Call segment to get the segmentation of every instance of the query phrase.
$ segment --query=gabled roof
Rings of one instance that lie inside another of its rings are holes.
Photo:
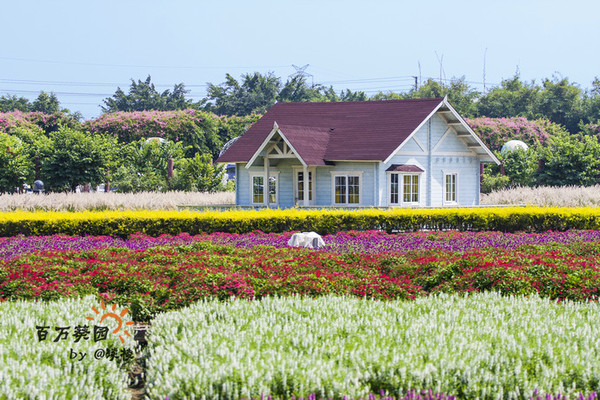
[[[256,157],[258,149],[263,149],[265,145],[276,133],[289,143],[300,160],[307,165],[323,165],[328,161],[384,161],[389,157],[437,111],[443,106],[446,111],[450,107],[446,99],[435,98],[433,99],[418,99],[379,101],[306,103],[277,103],[219,158],[215,162],[247,162]],[[467,124],[468,130],[474,135]]]
[[[409,172],[420,173],[425,171],[419,167],[415,165],[409,164],[393,164],[385,171],[390,172]]]

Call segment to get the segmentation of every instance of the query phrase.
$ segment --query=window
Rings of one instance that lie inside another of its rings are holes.
[[[458,173],[446,173],[445,176],[445,203],[457,203],[457,189]]]
[[[269,202],[272,203],[277,203],[277,178],[273,176],[269,176]]]
[[[393,173],[389,173],[389,205],[414,204],[418,204],[420,201],[420,174]]]
[[[304,198],[304,173],[305,172],[301,171],[297,173],[297,186],[298,200],[303,202]],[[312,187],[313,181],[312,173],[310,170],[308,173],[309,180],[308,182],[309,200],[310,201],[312,201],[313,197],[313,191]]]
[[[391,182],[390,191],[390,203],[393,204],[398,204],[399,200],[399,174],[391,174],[390,178]]]
[[[264,203],[264,199],[263,195],[264,191],[264,187],[263,183],[264,177],[262,176],[254,176],[252,180],[252,184],[253,190],[252,188],[253,198],[253,203]]]
[[[264,174],[260,173],[251,173],[251,196],[252,204],[264,204],[265,196]],[[278,201],[278,171],[274,171],[276,172],[271,173],[269,178],[268,193],[268,199],[270,204],[276,204]]]
[[[419,203],[419,175],[403,175],[403,203]]]
[[[335,179],[335,203],[340,204],[347,203],[347,196],[346,198],[347,190],[347,177],[345,176],[336,176]]]
[[[333,204],[342,205],[346,204],[351,205],[358,205],[361,201],[361,174],[343,173],[337,172],[333,177]]]
[[[348,179],[348,203],[353,204],[359,204],[360,202],[359,176],[349,176]]]

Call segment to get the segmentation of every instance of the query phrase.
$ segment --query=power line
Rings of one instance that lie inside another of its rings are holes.
[[[36,59],[18,58],[4,57],[0,57],[0,60],[24,62],[59,64],[73,65],[96,66],[105,67],[128,68],[146,68],[169,69],[239,69],[272,68],[280,68],[289,67],[289,65],[254,66],[192,66],[170,65],[146,65],[124,64],[91,63],[83,62],[63,61]]]
[[[125,84],[121,83],[101,82],[78,82],[58,81],[36,80],[5,79],[0,79],[0,83],[14,84],[37,85],[65,86],[91,86],[98,87],[102,86],[113,87],[117,86],[118,87],[123,86],[130,85],[130,83]],[[190,85],[185,85],[185,87],[208,87],[208,84],[192,84]],[[172,87],[177,84],[154,84],[155,87]]]

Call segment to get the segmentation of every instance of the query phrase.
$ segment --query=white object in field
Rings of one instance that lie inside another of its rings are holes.
[[[502,154],[515,150],[519,148],[524,150],[528,150],[528,145],[522,141],[518,140],[511,140],[507,142],[502,146],[501,151]]]
[[[315,232],[303,232],[301,233],[294,233],[288,242],[288,245],[292,247],[302,247],[306,248],[317,249],[326,245],[320,235]]]

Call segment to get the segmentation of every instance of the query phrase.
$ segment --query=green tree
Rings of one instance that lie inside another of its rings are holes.
[[[448,99],[455,109],[464,117],[470,117],[476,114],[475,100],[479,97],[479,93],[471,88],[465,81],[464,77],[459,78],[452,78],[449,84],[444,84],[430,78],[423,84],[417,88],[413,88],[407,93],[392,93],[394,92],[385,93],[381,92],[371,97],[370,100],[386,100],[409,99],[432,98],[436,98],[448,96]]]
[[[492,118],[511,117],[523,117],[531,115],[531,106],[536,102],[539,91],[539,87],[536,86],[534,82],[527,84],[521,81],[517,74],[512,79],[502,80],[500,87],[492,89],[479,98],[476,107],[478,115]]]
[[[580,130],[585,130],[581,128],[581,124],[593,124],[598,125],[600,121],[600,80],[596,77],[592,83],[592,88],[585,92],[582,102],[580,113],[581,113]]]
[[[600,172],[600,145],[597,136],[560,134],[551,137],[548,145],[539,149],[541,164],[541,168],[536,174],[536,183],[540,185],[555,186],[575,185],[578,186],[589,186],[597,183]]]
[[[122,192],[165,191],[171,189],[171,184],[168,174],[168,169],[169,159],[173,159],[175,164],[181,158],[186,150],[181,143],[175,143],[171,141],[152,138],[148,140],[144,139],[127,144],[122,150],[123,158],[123,164],[118,167],[114,175],[113,183],[117,191]]]
[[[537,153],[534,149],[530,148],[526,150],[521,148],[517,148],[498,155],[504,166],[505,173],[509,180],[510,185],[515,186],[527,186],[531,185],[538,166]]]
[[[45,112],[43,113],[51,114],[60,112],[60,104],[55,94],[53,93],[47,93],[42,90],[36,100],[32,104],[31,111]]]
[[[324,97],[321,92],[325,89],[320,85],[309,86],[304,78],[300,76],[294,76],[293,78],[289,79],[283,87],[278,93],[277,100],[283,102],[309,102],[324,101]]]
[[[264,113],[275,104],[278,96],[281,85],[281,80],[272,73],[264,75],[257,72],[243,75],[241,84],[234,78],[230,74],[226,74],[226,81],[220,85],[208,84],[206,104],[205,110],[222,115],[249,115],[253,113]]]
[[[26,146],[20,138],[4,133],[0,132],[0,164],[3,168],[0,168],[0,193],[11,192],[16,188],[21,188],[24,183],[33,176],[33,164],[31,159],[29,158]]]
[[[283,102],[327,102],[350,101],[364,101],[368,100],[367,95],[361,91],[342,90],[338,95],[332,87],[327,88],[322,85],[308,85],[304,77],[296,76],[289,79],[280,91],[276,100]]]
[[[196,154],[193,158],[183,159],[179,161],[174,178],[175,183],[173,188],[178,190],[208,192],[214,192],[219,190],[223,190],[223,178],[225,171],[223,164],[213,164],[209,154]]]
[[[161,93],[156,90],[155,85],[151,82],[151,78],[149,75],[145,81],[138,80],[136,83],[132,78],[130,88],[127,94],[119,87],[113,96],[103,100],[104,104],[101,108],[106,113],[121,111],[136,111],[157,110],[161,111],[178,110],[192,108],[193,103],[185,98],[187,91],[182,83],[174,85],[173,91],[167,90]]]
[[[108,161],[107,148],[114,148],[116,139],[97,135],[89,135],[77,130],[65,127],[61,127],[60,129],[50,134],[50,140],[47,148],[40,150],[45,155],[42,159],[41,175],[42,179],[50,190],[57,191],[74,191],[78,185],[90,183],[94,186],[104,181]]]
[[[9,112],[17,110],[23,112],[27,112],[31,111],[31,103],[27,98],[8,95],[6,96],[0,96],[0,112]]]
[[[545,117],[549,119],[553,122],[565,126],[572,134],[577,132],[580,119],[581,119],[582,101],[583,91],[577,86],[569,82],[567,78],[559,79],[555,77],[551,80],[546,78],[543,82],[543,86],[537,99],[533,106],[532,113],[538,117]]]

